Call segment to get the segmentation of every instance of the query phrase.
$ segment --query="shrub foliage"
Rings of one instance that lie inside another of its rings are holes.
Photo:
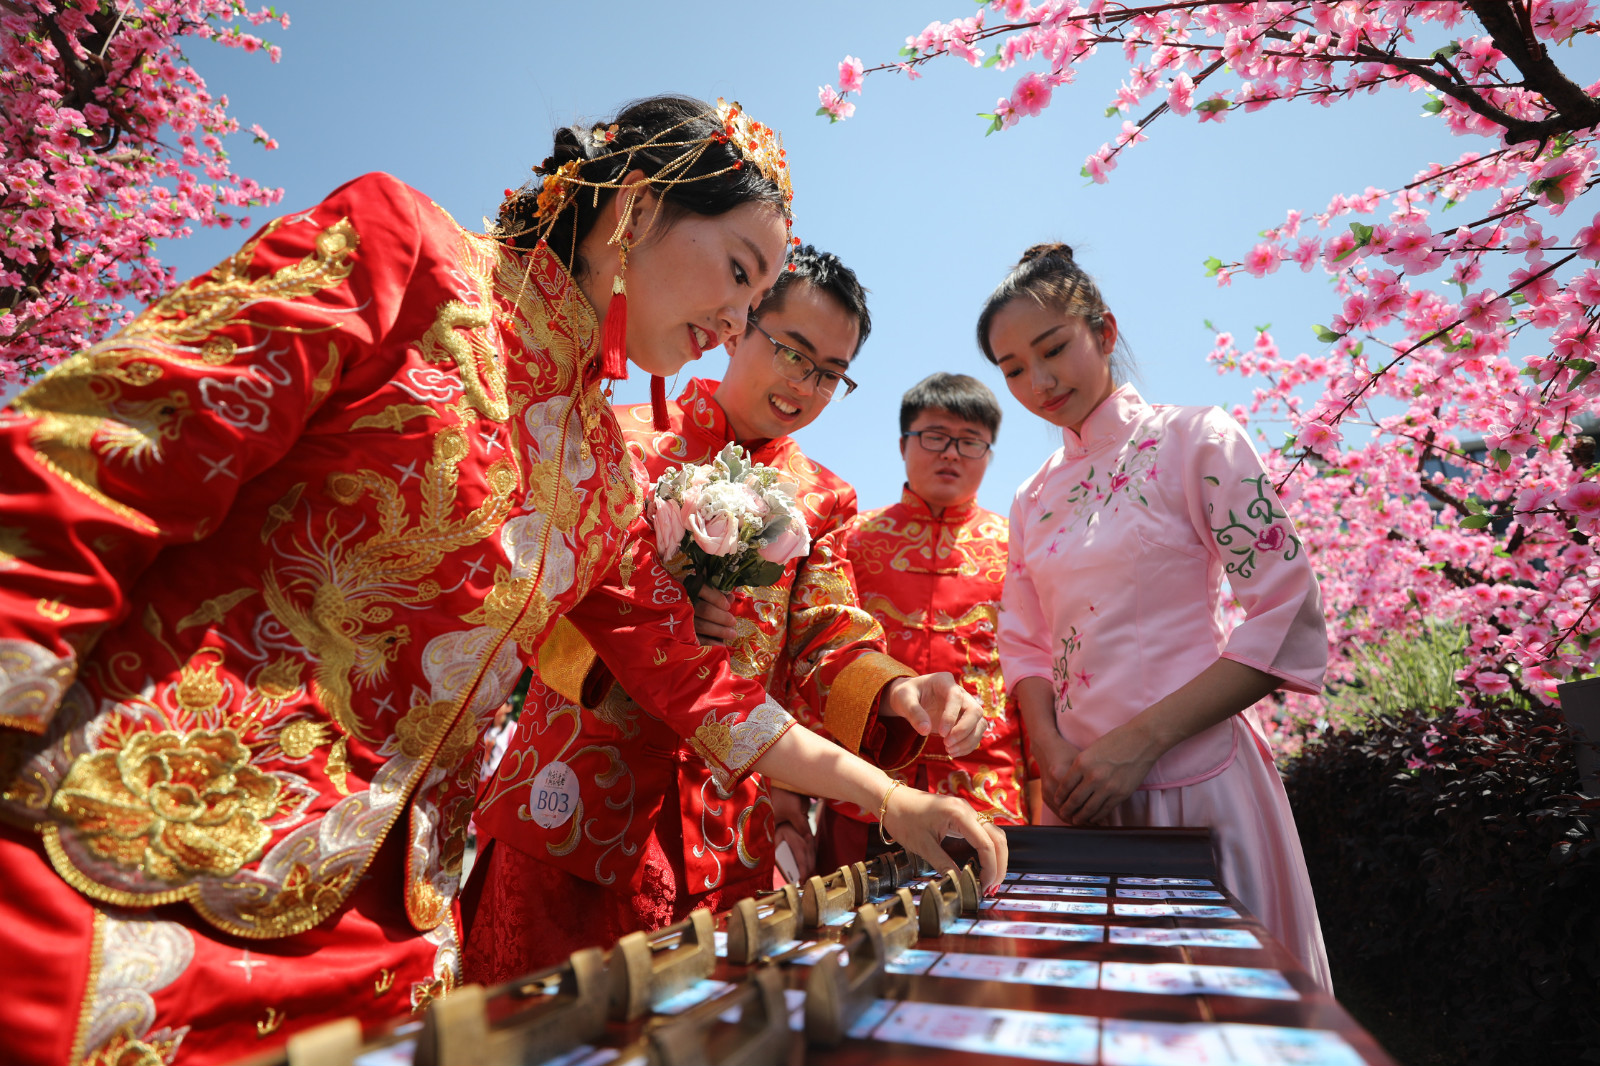
[[[1285,773],[1318,903],[1338,994],[1398,1059],[1416,1066],[1427,1063],[1498,1064],[1600,1061],[1600,845],[1596,837],[1600,800],[1580,795],[1572,735],[1553,708],[1499,705],[1472,718],[1440,717],[1432,710],[1377,715],[1360,731],[1336,730],[1308,744]]]

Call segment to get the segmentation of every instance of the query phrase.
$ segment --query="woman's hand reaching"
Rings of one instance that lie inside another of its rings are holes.
[[[936,795],[902,785],[889,792],[883,829],[899,844],[925,860],[940,874],[956,869],[957,865],[941,845],[945,837],[959,837],[966,840],[978,853],[981,869],[981,888],[986,895],[1004,881],[1009,858],[1006,835],[990,821],[979,817],[970,805],[956,798]]]

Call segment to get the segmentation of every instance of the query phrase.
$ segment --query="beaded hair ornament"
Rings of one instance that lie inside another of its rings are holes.
[[[637,145],[607,149],[617,138],[619,127],[615,124],[575,130],[586,155],[552,168],[534,167],[544,178],[536,192],[528,189],[506,189],[508,203],[535,196],[534,223],[520,230],[494,229],[494,235],[506,239],[537,232],[541,246],[562,212],[572,205],[583,190],[592,190],[591,205],[597,209],[601,190],[623,191],[622,178],[632,171],[632,157],[640,150],[681,148],[681,153],[636,184],[627,186],[617,225],[607,243],[618,247],[621,269],[613,280],[613,297],[607,312],[601,340],[601,375],[620,380],[628,376],[625,346],[627,308],[625,276],[629,248],[636,236],[628,227],[637,198],[645,186],[662,192],[678,185],[716,178],[750,165],[778,188],[782,196],[781,213],[792,231],[792,184],[780,133],[750,117],[737,101],[731,103],[719,98],[714,110],[720,128],[708,137],[674,140],[670,138],[691,120],[676,124]],[[737,158],[729,165],[703,174],[689,174],[713,143],[729,144]],[[617,179],[599,182],[581,176],[586,164],[621,156],[626,157]],[[666,429],[665,382],[654,375],[651,386],[654,421],[659,429]],[[658,195],[655,211],[643,231],[650,232],[665,200]]]

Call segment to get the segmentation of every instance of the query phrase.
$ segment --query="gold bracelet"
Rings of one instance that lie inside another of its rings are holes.
[[[889,835],[884,827],[884,820],[886,816],[889,799],[894,790],[902,785],[902,781],[893,780],[883,794],[878,815],[878,825],[880,836],[885,845],[893,845],[897,842]]]

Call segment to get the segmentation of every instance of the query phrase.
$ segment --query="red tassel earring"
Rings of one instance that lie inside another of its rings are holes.
[[[650,390],[653,425],[656,432],[665,432],[669,427],[665,382],[664,378],[659,375],[652,375]]]
[[[613,294],[607,309],[601,340],[601,374],[603,378],[624,379],[628,378],[628,362],[626,350],[627,313],[627,297],[625,277],[627,262],[628,243],[633,236],[630,230],[623,234],[619,247],[620,261],[619,271],[613,278]]]

